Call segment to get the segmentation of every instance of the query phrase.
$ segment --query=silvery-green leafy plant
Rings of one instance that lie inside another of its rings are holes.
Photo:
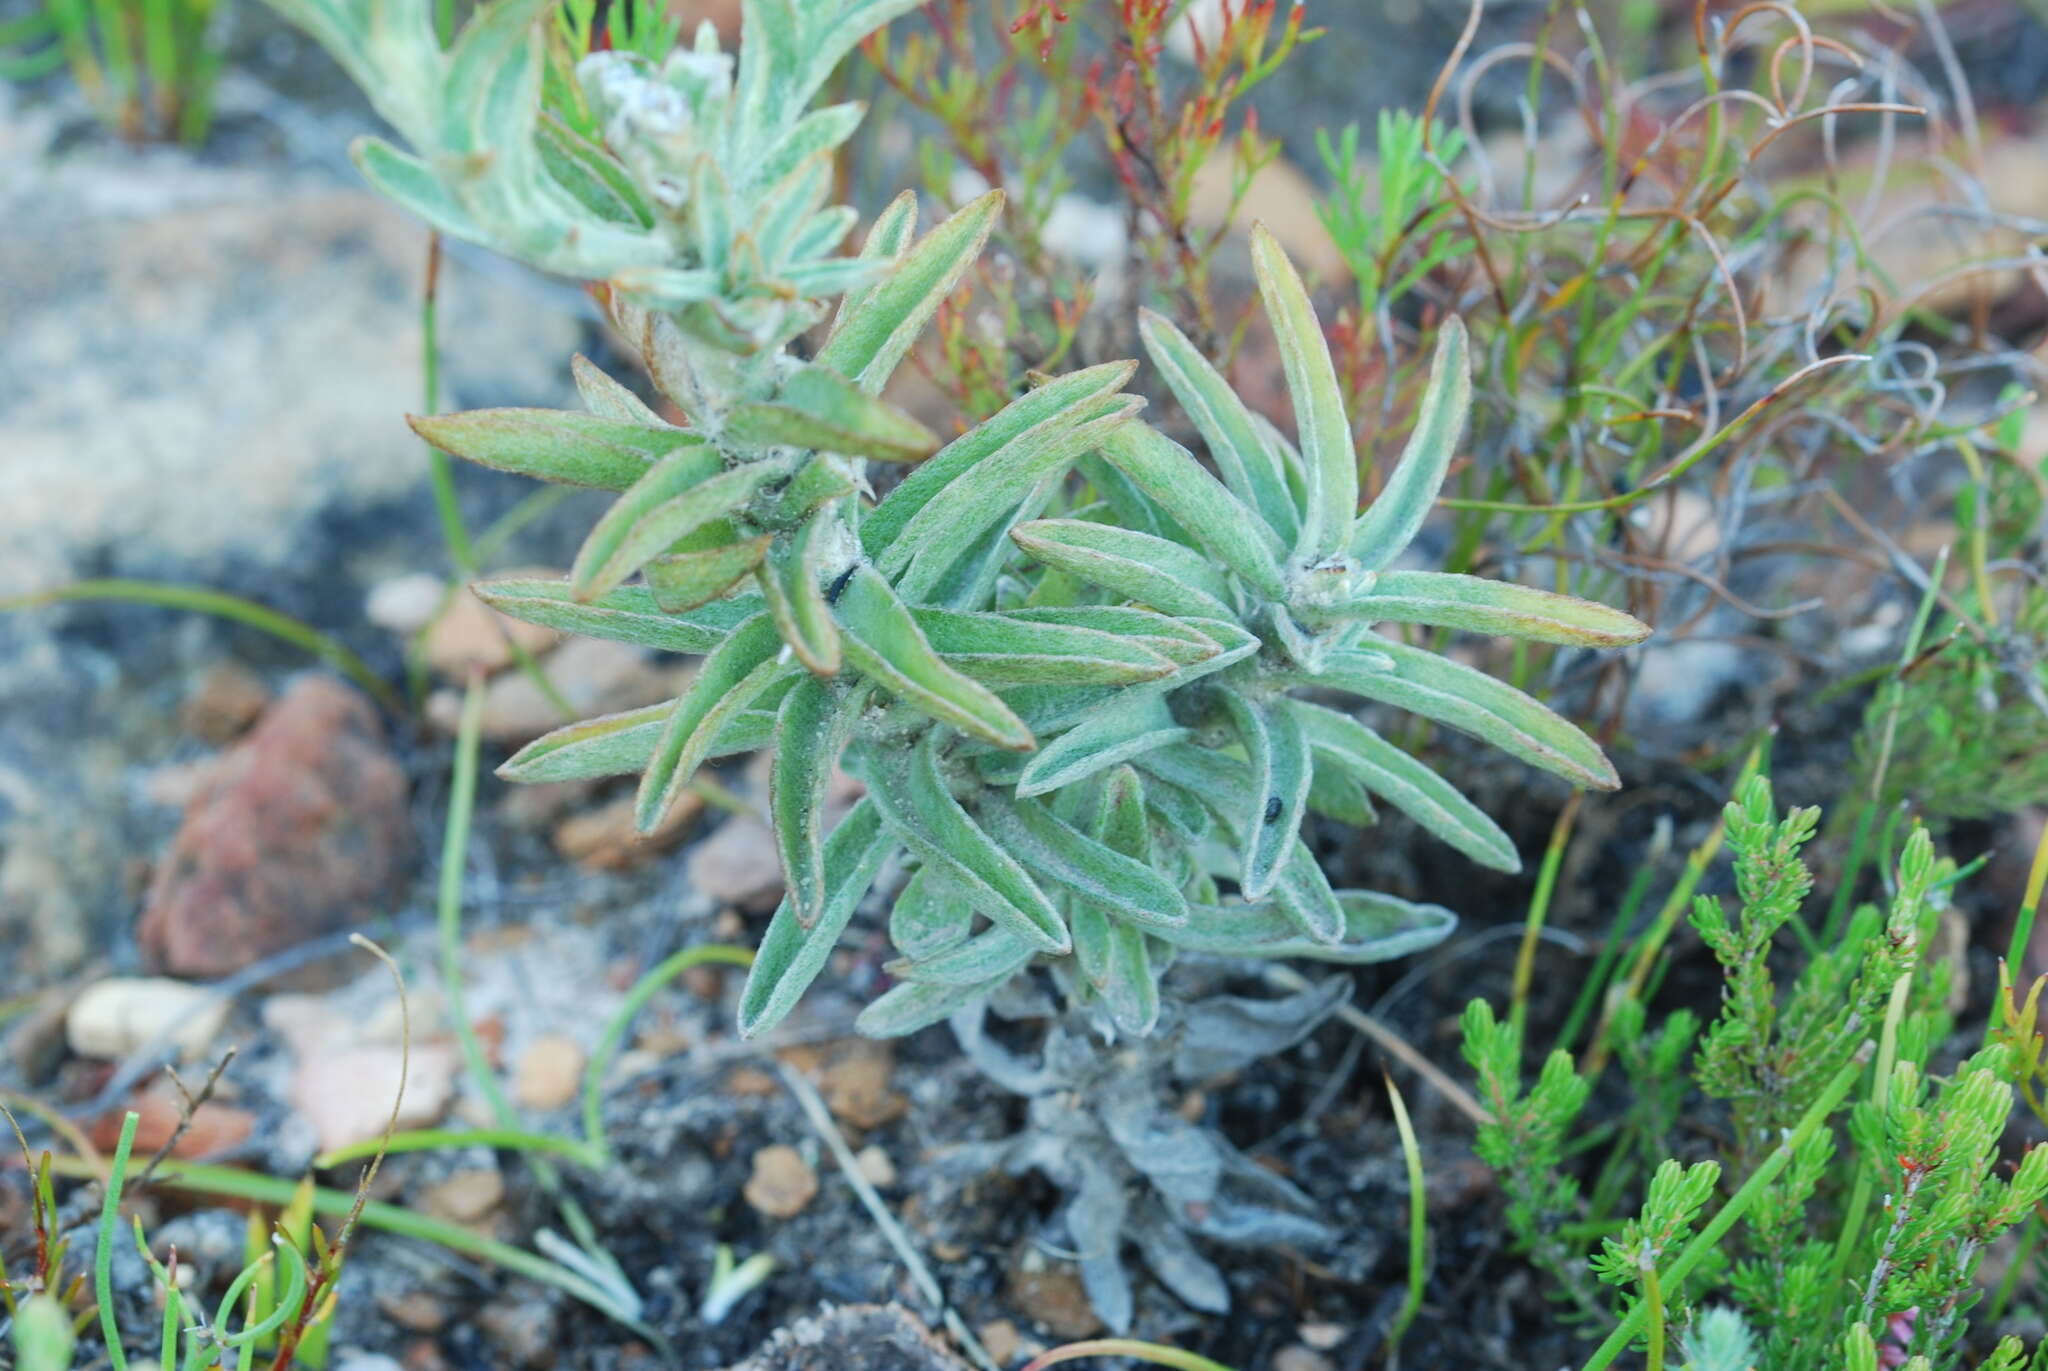
[[[1214,471],[1140,419],[1127,362],[1046,378],[949,444],[879,397],[888,379],[977,257],[1000,203],[985,196],[918,238],[910,195],[882,212],[856,255],[838,255],[854,215],[825,205],[831,157],[860,111],[807,105],[847,48],[910,0],[749,0],[736,65],[705,31],[688,51],[591,53],[576,63],[576,118],[546,108],[538,0],[494,0],[442,51],[422,6],[360,0],[279,0],[335,50],[414,151],[366,143],[358,159],[373,180],[446,230],[590,281],[679,423],[578,358],[583,411],[487,410],[413,420],[435,446],[489,466],[617,493],[563,578],[487,581],[477,592],[509,616],[704,659],[674,701],[561,729],[516,754],[501,774],[530,781],[638,774],[637,821],[654,828],[706,763],[765,747],[772,753],[769,807],[789,891],[766,932],[740,1005],[741,1031],[758,1034],[791,1011],[872,889],[889,893],[896,984],[860,1016],[864,1031],[899,1034],[971,1007],[1035,966],[1049,966],[1072,1005],[1106,1030],[1144,1036],[1161,1021],[1160,976],[1176,954],[1374,961],[1431,946],[1454,922],[1446,910],[1332,887],[1301,836],[1311,812],[1362,824],[1377,796],[1488,866],[1518,865],[1507,836],[1452,786],[1354,718],[1306,695],[1388,703],[1466,731],[1580,785],[1613,786],[1614,772],[1588,737],[1525,694],[1377,627],[1417,624],[1595,648],[1638,641],[1644,626],[1605,607],[1520,586],[1398,567],[1444,480],[1469,404],[1463,333],[1448,326],[1405,458],[1362,516],[1350,424],[1306,289],[1270,235],[1255,234],[1254,259],[1295,404],[1299,446],[1251,412],[1182,333],[1153,315],[1141,328],[1151,360],[1203,439]],[[823,800],[836,768],[864,781],[867,793],[828,834]],[[878,501],[866,478],[869,461],[917,464]],[[820,344],[800,356],[794,341],[833,312]]]

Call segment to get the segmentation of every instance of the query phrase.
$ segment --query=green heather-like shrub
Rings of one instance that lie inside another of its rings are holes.
[[[864,1031],[901,1034],[973,1003],[1036,963],[1051,963],[1072,1002],[1099,1003],[1122,1032],[1145,1034],[1159,1017],[1159,976],[1177,951],[1370,962],[1432,945],[1454,922],[1445,910],[1332,887],[1300,835],[1311,811],[1362,824],[1383,799],[1484,865],[1513,870],[1518,857],[1500,828],[1445,781],[1317,693],[1389,704],[1466,731],[1579,785],[1614,786],[1610,764],[1580,730],[1519,691],[1376,626],[1423,625],[1582,646],[1624,646],[1648,631],[1621,612],[1516,585],[1396,567],[1437,495],[1469,407],[1463,333],[1447,327],[1406,456],[1362,515],[1350,422],[1307,290],[1271,237],[1254,236],[1260,288],[1295,403],[1298,443],[1252,414],[1190,340],[1162,317],[1143,320],[1145,349],[1208,448],[1209,466],[1139,420],[1130,362],[1096,366],[1040,382],[950,444],[878,396],[977,256],[1000,205],[990,194],[918,237],[912,195],[889,205],[854,256],[837,255],[854,212],[824,205],[833,151],[856,127],[857,106],[807,107],[839,57],[909,1],[750,2],[736,65],[705,30],[687,51],[590,53],[573,67],[582,102],[564,118],[542,99],[549,41],[534,0],[497,0],[442,52],[423,6],[282,0],[363,83],[413,152],[366,140],[357,157],[370,179],[444,229],[552,270],[591,279],[683,423],[671,424],[579,358],[584,413],[492,409],[413,421],[433,445],[488,466],[618,493],[562,580],[493,580],[477,592],[509,616],[705,658],[691,686],[672,703],[562,728],[512,757],[501,774],[529,782],[638,772],[638,822],[653,828],[706,762],[764,747],[772,752],[770,809],[790,892],[766,933],[741,1008],[741,1030],[756,1034],[787,1015],[884,872],[908,870],[890,917],[898,984],[864,1012]],[[864,780],[868,793],[828,835],[823,798],[837,766]],[[879,501],[869,489],[868,463],[918,463]],[[794,342],[831,313],[830,327],[807,356]]]

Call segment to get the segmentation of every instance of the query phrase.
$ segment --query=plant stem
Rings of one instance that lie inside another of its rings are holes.
[[[751,966],[755,955],[748,949],[723,943],[684,948],[663,961],[635,983],[608,1024],[586,1068],[583,1099],[583,1147],[598,1165],[610,1160],[610,1152],[602,1118],[602,1079],[635,1016],[659,990],[685,971],[707,963],[720,963],[745,968]]]
[[[0,612],[39,608],[62,602],[99,600],[145,604],[203,613],[241,623],[303,649],[337,668],[394,712],[402,711],[403,701],[363,660],[335,639],[295,619],[250,600],[215,590],[124,578],[96,578],[0,600]]]
[[[447,550],[459,576],[466,579],[476,574],[476,557],[460,512],[449,455],[429,444],[430,471],[435,502]],[[430,232],[421,306],[423,402],[425,413],[431,415],[439,411],[438,287],[443,255],[440,233]]]
[[[1395,1361],[1400,1343],[1420,1308],[1424,1296],[1427,1273],[1426,1185],[1418,1141],[1401,1093],[1389,1077],[1383,1077],[1402,1145],[1410,1194],[1409,1213],[1410,1222],[1407,1291],[1403,1304],[1387,1337],[1389,1364]]]
[[[120,1199],[128,1161],[141,1116],[131,1110],[125,1116],[111,1167],[105,1182],[102,1212],[94,1258],[94,1286],[99,1320],[105,1342],[107,1358],[116,1371],[127,1371],[128,1364],[114,1311],[111,1270]]]
[[[1535,957],[1557,876],[1584,791],[1575,789],[1555,821],[1525,920],[1524,930],[1514,970],[1509,1019],[1519,1041],[1523,1038],[1526,1025],[1527,1003],[1532,983]]]

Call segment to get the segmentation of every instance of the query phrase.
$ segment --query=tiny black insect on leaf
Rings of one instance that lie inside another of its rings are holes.
[[[827,590],[826,597],[828,604],[835,604],[858,567],[850,566],[838,575]]]
[[[1276,794],[1269,797],[1264,810],[1263,821],[1268,824],[1276,822],[1280,817],[1284,807],[1281,797]]]

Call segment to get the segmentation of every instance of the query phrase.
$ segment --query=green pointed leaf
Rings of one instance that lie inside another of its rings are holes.
[[[1272,902],[1314,945],[1327,946],[1341,942],[1344,930],[1344,912],[1320,864],[1306,844],[1298,836],[1293,838],[1287,856],[1283,859],[1279,877],[1272,890]]]
[[[1100,908],[1086,901],[1076,900],[1070,912],[1069,925],[1074,944],[1076,964],[1087,983],[1099,990],[1107,984],[1111,973],[1112,945],[1111,921]]]
[[[1521,862],[1511,840],[1487,814],[1433,770],[1349,716],[1330,708],[1292,699],[1286,704],[1309,738],[1320,771],[1326,764],[1339,768],[1428,830],[1481,865],[1508,872],[1520,871]]]
[[[1274,886],[1298,836],[1312,772],[1308,740],[1294,717],[1287,711],[1249,700],[1238,691],[1221,687],[1216,691],[1245,750],[1250,770],[1251,788],[1239,798],[1246,811],[1239,828],[1250,837],[1242,853],[1240,884],[1245,899],[1253,901],[1264,899]]]
[[[1094,828],[1094,836],[1110,848],[1142,863],[1150,862],[1150,829],[1146,816],[1147,794],[1142,778],[1132,766],[1122,765],[1109,775],[1102,786]]]
[[[891,908],[888,927],[890,940],[901,956],[914,960],[926,959],[966,942],[972,930],[974,915],[968,903],[925,867],[913,872]]]
[[[707,474],[717,469],[717,456],[701,436],[688,430],[567,411],[513,408],[480,410],[434,416],[408,416],[408,423],[421,438],[438,449],[477,464],[556,483],[623,491],[646,478],[659,461],[701,465]]]
[[[636,797],[635,822],[643,833],[656,828],[688,785],[709,754],[723,724],[765,690],[776,676],[797,670],[776,661],[782,645],[773,620],[763,613],[736,628],[700,665],[697,675],[668,718],[656,751],[643,775]]]
[[[1513,583],[1460,574],[1423,571],[1382,571],[1368,589],[1326,605],[1304,606],[1299,611],[1305,618],[1327,622],[1395,622],[1416,623],[1573,646],[1618,647],[1642,641],[1651,631],[1649,626],[1624,613],[1596,602]]]
[[[1040,519],[1010,529],[1013,542],[1035,560],[1123,597],[1168,614],[1228,619],[1232,614],[1225,580],[1201,554],[1165,539],[1108,525],[1069,519]]]
[[[1227,651],[1224,642],[1194,626],[1197,622],[1214,626],[1217,620],[1188,620],[1136,606],[1072,606],[1068,607],[1029,607],[1004,611],[1004,618],[1024,623],[1060,626],[1111,634],[1163,656],[1175,666],[1184,667],[1208,662]],[[1238,647],[1247,636],[1241,630],[1225,633],[1231,647]]]
[[[698,550],[672,552],[652,559],[643,570],[648,588],[656,605],[666,613],[677,614],[690,612],[720,599],[755,571],[766,555],[773,535],[739,538],[728,519],[699,532],[716,532],[725,536]]]
[[[916,191],[907,190],[900,193],[877,217],[862,245],[859,258],[869,261],[893,262],[907,250],[914,238],[918,214]],[[860,310],[875,288],[873,282],[849,288],[841,298],[831,332],[835,337],[843,321]]]
[[[1348,539],[1352,558],[1366,570],[1382,570],[1391,565],[1413,540],[1436,499],[1460,439],[1470,407],[1471,391],[1465,329],[1457,316],[1449,316],[1440,329],[1438,345],[1414,427],[1395,470],[1374,502],[1353,524]]]
[[[825,907],[830,887],[826,879],[823,812],[831,780],[866,693],[807,675],[788,691],[779,710],[770,773],[769,811],[791,904],[801,925],[808,928],[817,922]]]
[[[670,427],[630,389],[605,373],[582,354],[574,354],[571,363],[572,374],[585,407],[598,417],[648,428]]]
[[[352,140],[349,151],[352,160],[375,190],[438,230],[466,242],[488,242],[489,235],[451,193],[443,182],[426,163],[401,151],[379,137],[365,135]]]
[[[1308,808],[1314,812],[1354,827],[1369,827],[1378,822],[1369,787],[1347,771],[1335,765],[1326,757],[1316,754],[1308,795]]]
[[[548,174],[590,212],[611,222],[645,229],[654,227],[655,217],[624,168],[601,147],[584,138],[549,111],[540,111],[535,143]]]
[[[843,644],[819,580],[817,557],[822,521],[812,520],[787,539],[778,539],[757,571],[757,584],[784,640],[807,669],[821,676],[832,676],[840,670]]]
[[[651,589],[635,586],[619,587],[589,601],[577,599],[568,580],[508,577],[475,583],[473,592],[489,606],[511,617],[567,633],[629,643],[666,652],[703,654],[716,648],[732,630],[761,609],[757,600],[744,599],[706,603],[685,613],[664,611]]]
[[[1186,901],[1176,888],[1148,864],[1121,853],[1059,819],[1043,805],[1026,799],[1013,802],[993,792],[984,797],[983,816],[992,834],[1032,870],[1075,895],[1100,907],[1114,919],[1140,922],[1150,926],[1173,926],[1186,918]]]
[[[1175,721],[1162,694],[1131,692],[1094,712],[1084,721],[1044,745],[1031,757],[1016,783],[1017,794],[1026,797],[1049,793],[1120,763],[1188,738],[1190,731]]]
[[[1130,426],[1143,403],[1138,397],[1120,396],[1075,407],[1033,440],[1011,442],[953,478],[945,488],[934,493],[906,523],[897,538],[876,561],[909,598],[921,601],[943,590],[962,562],[999,565],[1011,549],[1004,535],[1011,524],[1037,514],[1068,467],[1079,457],[1102,446],[1111,436]],[[979,593],[965,598],[979,602]]]
[[[1176,520],[1210,552],[1263,596],[1277,600],[1285,594],[1279,559],[1283,549],[1270,528],[1179,445],[1145,424],[1130,424],[1116,431],[1102,446],[1103,455]]]
[[[1620,781],[1597,745],[1580,730],[1526,694],[1471,667],[1387,638],[1368,637],[1373,653],[1392,660],[1393,670],[1386,670],[1361,660],[1366,653],[1333,653],[1323,672],[1289,675],[1291,683],[1328,687],[1386,703],[1469,733],[1530,763],[1580,785],[1598,789],[1616,789]]]
[[[780,444],[889,461],[919,461],[938,449],[939,439],[916,418],[870,394],[826,367],[810,365],[789,376],[774,403],[739,405],[728,414],[724,433],[737,442],[767,446]]]
[[[570,580],[580,598],[592,599],[619,585],[686,536],[744,506],[762,488],[789,473],[785,463],[760,460],[719,472],[716,453],[706,449],[668,457],[618,500],[588,535],[572,566]]]
[[[1148,309],[1140,311],[1140,336],[1151,360],[1201,435],[1228,489],[1243,503],[1258,512],[1283,545],[1291,545],[1298,534],[1301,521],[1278,454],[1266,444],[1250,412],[1225,379],[1178,328],[1162,316]]]
[[[899,1037],[939,1022],[986,996],[994,986],[948,986],[904,982],[893,987],[865,1008],[856,1019],[854,1027],[862,1035],[875,1038]]]
[[[1133,638],[1093,628],[1020,619],[1009,614],[925,609],[911,611],[931,646],[952,668],[988,685],[1046,683],[1073,684],[1127,684],[1159,678],[1174,670],[1174,661]]]
[[[671,701],[644,708],[585,720],[560,728],[525,746],[498,768],[496,774],[509,781],[528,783],[586,779],[637,773],[643,769],[653,754],[675,702]]]
[[[867,752],[870,792],[891,826],[926,865],[959,890],[973,908],[1041,951],[1062,955],[1072,948],[1058,911],[1023,867],[985,832],[952,795],[939,768],[936,730],[928,730],[911,757]]]
[[[1160,1010],[1159,974],[1153,967],[1147,950],[1146,931],[1134,923],[1112,922],[1110,930],[1111,954],[1108,975],[1101,992],[1117,1025],[1124,1033],[1141,1037],[1150,1033],[1157,1024]]]
[[[807,928],[800,922],[789,899],[782,901],[762,938],[740,999],[738,1025],[741,1038],[755,1037],[782,1022],[826,964],[851,916],[872,886],[888,856],[898,845],[894,835],[887,831],[873,802],[862,798],[824,842],[825,903],[815,923]]]
[[[968,470],[1017,446],[1029,448],[1072,426],[1072,414],[1090,403],[1103,401],[1116,393],[1135,371],[1134,364],[1120,361],[1069,374],[1013,400],[998,413],[949,444],[909,474],[862,520],[861,535],[865,552],[879,561],[896,550],[906,527],[942,491]],[[895,559],[907,563],[909,549]]]
[[[885,972],[905,982],[942,986],[973,986],[1007,978],[1023,968],[1037,952],[1033,945],[996,926],[954,947],[922,959],[899,958],[885,965]]]
[[[1184,950],[1214,955],[1271,958],[1306,958],[1346,964],[1364,964],[1406,957],[1440,943],[1457,925],[1456,915],[1438,906],[1417,904],[1370,892],[1344,890],[1336,895],[1343,914],[1343,938],[1331,945],[1299,937],[1292,921],[1274,905],[1248,906],[1192,905],[1188,924],[1155,935]]]
[[[1307,503],[1294,548],[1305,564],[1316,565],[1343,548],[1358,507],[1357,460],[1343,395],[1321,326],[1300,277],[1275,238],[1260,224],[1251,232],[1254,265],[1265,310],[1273,328],[1293,404],[1307,481]]]
[[[830,502],[852,494],[859,488],[856,478],[843,459],[829,454],[819,454],[801,468],[790,480],[778,497],[775,516],[788,524],[799,523]]]
[[[938,720],[1001,747],[1028,751],[1035,743],[1030,731],[992,691],[944,663],[921,632],[914,616],[883,577],[869,565],[855,569],[837,596],[836,614],[843,633],[845,659],[877,684]]]
[[[853,380],[868,392],[877,395],[930,319],[976,259],[1002,207],[1002,193],[993,190],[960,210],[899,256],[882,279],[856,301],[849,301],[817,359],[820,363]]]

